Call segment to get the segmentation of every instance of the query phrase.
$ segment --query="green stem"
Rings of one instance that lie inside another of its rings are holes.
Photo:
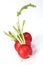
[[[23,33],[24,23],[25,25],[25,20],[23,20],[22,27],[22,31]]]
[[[23,43],[23,37],[21,31],[21,29],[19,21],[19,17],[18,15],[18,20],[17,25],[19,33],[19,35]]]
[[[10,34],[4,31],[5,34],[11,38],[12,38],[13,42],[14,41],[18,40],[13,36],[11,35],[13,34]]]
[[[9,30],[9,34],[13,37],[14,37],[16,42],[17,39],[21,44],[21,42],[20,38],[15,35],[11,32]]]
[[[19,33],[20,38],[21,37],[23,44],[25,43],[25,42],[22,30],[20,26],[19,19],[19,15],[18,17],[18,21],[17,25]],[[24,25],[24,24],[23,23],[23,25]]]
[[[34,5],[30,3],[31,4],[28,4],[22,7],[19,11],[18,13],[17,11],[17,16],[20,16],[23,10],[28,8],[29,6],[34,7],[36,7],[36,5]]]

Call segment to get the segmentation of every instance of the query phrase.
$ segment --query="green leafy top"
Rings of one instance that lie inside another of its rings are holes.
[[[21,23],[17,22],[17,29],[14,25],[13,27],[16,32],[16,35],[10,31],[6,32],[4,32],[5,34],[11,38],[12,38],[13,42],[14,41],[18,40],[21,44],[25,44],[25,42],[23,34],[23,29],[25,22],[26,21],[23,21],[22,25],[22,29],[20,26],[20,24]]]
[[[22,7],[18,13],[17,11],[18,20],[17,25],[17,29],[14,25],[13,27],[17,34],[16,35],[10,31],[6,32],[4,32],[5,34],[11,38],[13,38],[11,39],[15,41],[18,40],[21,44],[25,44],[25,40],[23,34],[23,30],[25,22],[25,20],[23,20],[22,27],[23,28],[20,27],[19,18],[19,17],[24,9],[27,9],[30,5],[32,7],[36,7],[36,6],[30,3],[31,4],[28,4]]]
[[[20,16],[23,10],[28,8],[29,6],[34,7],[36,7],[36,5],[34,5],[30,3],[31,4],[28,4],[22,7],[19,11],[18,13],[17,11],[17,16]]]

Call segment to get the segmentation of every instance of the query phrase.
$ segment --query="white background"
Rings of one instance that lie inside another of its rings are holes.
[[[14,0],[16,1],[12,0],[0,0],[0,65],[43,65],[43,0]],[[16,13],[17,15],[17,11],[19,11],[19,9],[24,5],[29,3],[32,3],[36,5],[37,7],[36,8],[32,8],[30,7],[26,10],[23,11],[21,16],[20,17],[20,23],[22,23],[22,22],[25,18],[26,23],[25,24],[24,31],[26,31],[30,32],[33,38],[32,45],[33,50],[33,54],[30,58],[26,59],[21,59],[18,55],[14,48],[14,43],[15,42],[11,41],[11,39],[4,34],[3,31],[9,31],[10,30],[14,32],[12,26],[16,24],[17,20],[18,19]]]

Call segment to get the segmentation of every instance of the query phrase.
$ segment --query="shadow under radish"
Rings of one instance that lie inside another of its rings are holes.
[[[43,33],[42,33],[37,36],[38,37],[33,38],[32,45],[33,55],[34,55],[40,51],[43,47]]]

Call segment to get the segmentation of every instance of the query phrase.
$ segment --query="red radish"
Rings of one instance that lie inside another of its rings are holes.
[[[25,40],[26,44],[31,45],[32,37],[30,33],[26,32],[24,33],[23,33]]]
[[[24,44],[20,46],[18,50],[18,53],[20,57],[25,58],[29,58],[32,54],[32,48],[29,46],[25,44]]]
[[[17,40],[14,45],[14,47],[16,50],[17,52],[20,46],[21,45],[19,41]]]
[[[32,37],[30,33],[26,32],[24,33],[23,34],[25,39],[26,39],[31,42],[32,41]]]

